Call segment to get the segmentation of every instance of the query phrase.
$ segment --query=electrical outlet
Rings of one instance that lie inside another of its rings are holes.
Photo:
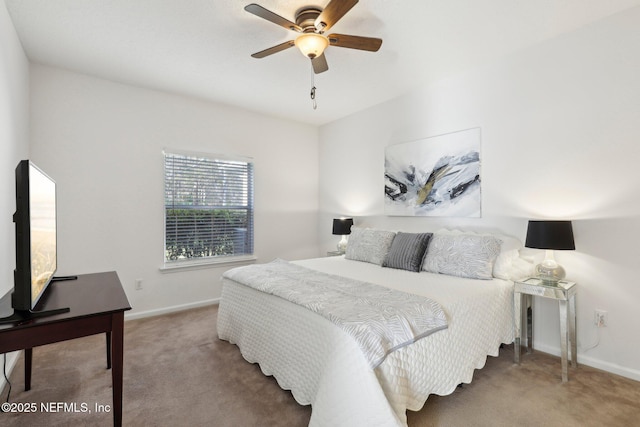
[[[142,280],[143,279],[136,279],[135,282],[135,290],[141,290],[143,289]]]
[[[599,328],[608,326],[607,325],[607,311],[598,309],[596,309],[594,315],[594,324]]]

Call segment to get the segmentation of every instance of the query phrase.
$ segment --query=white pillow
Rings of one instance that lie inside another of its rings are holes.
[[[435,233],[430,242],[424,261],[422,269],[429,272],[445,274],[454,276],[489,280],[493,275],[493,265],[500,251],[501,241],[494,236],[471,233]]]
[[[493,276],[505,280],[516,280],[533,275],[534,263],[521,257],[518,249],[513,249],[506,252],[501,253],[497,258],[494,265]]]
[[[391,231],[364,228],[352,227],[347,246],[345,257],[347,259],[372,263],[378,265],[382,265],[388,253],[396,233]]]
[[[502,234],[478,233],[471,231],[466,231],[442,229],[436,233],[449,234],[464,234],[487,235],[495,237],[502,241],[500,252],[494,263],[492,275],[494,277],[506,280],[516,280],[533,274],[534,265],[531,261],[524,259],[520,256],[520,251],[523,247],[522,241],[514,237]]]

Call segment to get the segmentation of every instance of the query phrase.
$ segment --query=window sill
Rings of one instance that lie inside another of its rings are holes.
[[[252,263],[256,261],[257,257],[252,255],[248,256],[244,256],[230,257],[222,259],[210,259],[199,261],[191,261],[177,262],[163,265],[159,269],[161,273],[170,273],[189,270],[212,268],[230,265]]]

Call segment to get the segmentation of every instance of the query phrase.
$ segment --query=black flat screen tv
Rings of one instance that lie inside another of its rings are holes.
[[[47,290],[57,269],[57,229],[56,182],[29,160],[22,160],[15,169],[16,187],[16,211],[13,217],[15,226],[16,266],[14,273],[14,288],[11,298],[14,315],[0,320],[0,324],[64,312],[70,309],[58,309],[50,311],[37,311],[36,306]]]

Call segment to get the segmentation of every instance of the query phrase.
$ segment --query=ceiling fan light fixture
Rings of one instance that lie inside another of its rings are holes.
[[[295,44],[305,57],[312,59],[321,56],[330,43],[327,37],[316,33],[304,33],[296,38]]]

